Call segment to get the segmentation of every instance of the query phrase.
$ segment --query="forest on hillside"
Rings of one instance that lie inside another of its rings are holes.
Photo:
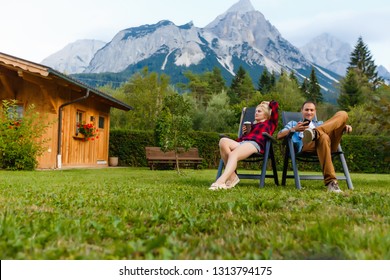
[[[312,69],[310,77],[299,84],[294,72],[287,73],[283,71],[277,76],[274,72],[270,72],[265,68],[258,80],[254,82],[244,68],[240,67],[231,82],[230,86],[227,86],[220,69],[215,68],[211,71],[198,74],[189,71],[185,73],[188,83],[172,85],[170,76],[149,71],[147,67],[135,74],[125,83],[118,87],[109,84],[98,89],[134,107],[134,111],[126,112],[113,109],[111,120],[111,129],[154,130],[162,112],[170,112],[174,115],[177,110],[171,101],[173,97],[185,105],[178,114],[187,116],[191,123],[190,129],[200,131],[210,131],[223,133],[230,132],[237,132],[239,118],[242,108],[254,106],[265,100],[277,100],[280,105],[280,111],[299,111],[302,104],[305,100],[311,100],[317,103],[317,119],[326,120],[338,110],[346,110],[349,114],[349,123],[353,126],[355,135],[389,135],[390,121],[390,87],[379,78],[374,61],[366,44],[359,38],[350,58],[350,63],[346,75],[340,81],[339,94],[336,105],[325,102],[314,69]]]

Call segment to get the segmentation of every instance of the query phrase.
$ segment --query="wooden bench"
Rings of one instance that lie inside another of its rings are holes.
[[[148,162],[150,169],[153,170],[157,167],[164,167],[171,166],[176,167],[176,156],[174,151],[163,152],[160,147],[145,147],[146,154],[146,158]],[[187,167],[191,166],[196,169],[200,163],[201,165],[203,158],[199,157],[198,148],[190,148],[188,151],[182,150],[182,152],[178,153],[178,157],[179,165],[183,167]]]

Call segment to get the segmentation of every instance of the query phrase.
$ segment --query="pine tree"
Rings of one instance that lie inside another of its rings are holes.
[[[230,88],[233,91],[238,92],[240,88],[241,84],[242,84],[245,77],[246,73],[245,69],[241,66],[240,66],[235,76],[232,81]]]
[[[271,82],[271,78],[269,73],[266,67],[265,67],[259,79],[258,86],[258,92],[259,90],[262,95],[266,94],[270,91],[272,87]]]
[[[187,85],[183,86],[183,88],[189,90],[191,93],[194,99],[196,100],[197,104],[201,104],[206,105],[211,96],[211,91],[208,86],[209,85],[205,78],[200,74],[193,73],[192,71],[186,71],[184,74],[185,76],[189,81]]]
[[[303,95],[306,96],[308,92],[309,84],[309,80],[306,78],[305,78],[302,83],[300,89]]]
[[[273,69],[272,74],[270,80],[271,89],[272,88],[274,88],[276,84],[276,75],[274,70]]]
[[[310,100],[319,103],[323,101],[323,97],[322,95],[320,86],[318,82],[314,68],[312,68],[310,76],[310,78],[307,82],[307,83],[302,85],[302,87],[305,87],[302,92],[307,100]],[[305,79],[304,84],[306,80],[307,79]]]
[[[291,71],[289,76],[290,80],[296,83],[296,85],[299,85],[299,83],[294,71]]]
[[[359,105],[362,97],[362,92],[360,84],[359,86],[358,76],[355,70],[353,69],[349,69],[346,76],[341,82],[341,91],[339,97],[337,101],[341,109],[348,111],[350,110],[350,107],[354,107],[355,105]]]
[[[379,76],[378,78],[378,73],[376,70],[377,66],[375,64],[370,51],[369,50],[367,45],[363,41],[362,37],[359,37],[354,49],[350,57],[350,65],[347,71],[354,69],[358,75],[364,75],[375,90],[383,81]]]
[[[314,68],[312,68],[310,77],[309,90],[311,94],[314,101],[318,103],[322,102],[323,101],[323,97],[321,92],[321,88],[318,82]]]
[[[246,99],[247,103],[254,93],[254,89],[252,79],[242,66],[240,66],[237,72],[235,77],[232,81],[229,93],[229,96],[232,104],[236,104]]]
[[[215,66],[211,72],[206,72],[205,77],[206,75],[206,79],[208,82],[208,87],[212,94],[217,94],[225,90],[226,88],[225,81],[222,75],[221,70],[220,68],[216,67]]]
[[[341,92],[339,97],[337,101],[341,109],[345,110],[349,110],[349,107],[354,107],[352,106],[358,105],[359,96],[361,95],[361,92],[356,73],[352,68],[349,72],[348,70],[346,77],[343,79],[342,84]]]

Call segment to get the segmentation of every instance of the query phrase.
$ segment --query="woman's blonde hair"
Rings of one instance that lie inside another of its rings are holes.
[[[270,107],[269,108],[269,104],[270,102],[268,101],[263,101],[255,108],[259,108],[267,115],[267,119],[269,119],[271,117],[272,111]]]

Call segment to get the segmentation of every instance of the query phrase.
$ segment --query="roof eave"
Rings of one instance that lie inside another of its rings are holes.
[[[64,74],[51,68],[47,68],[49,74],[51,74],[68,81],[78,86],[87,90],[89,89],[92,93],[105,99],[109,100],[110,106],[121,110],[127,111],[135,109],[131,106],[125,103],[116,99],[115,98],[100,91],[83,83]]]

